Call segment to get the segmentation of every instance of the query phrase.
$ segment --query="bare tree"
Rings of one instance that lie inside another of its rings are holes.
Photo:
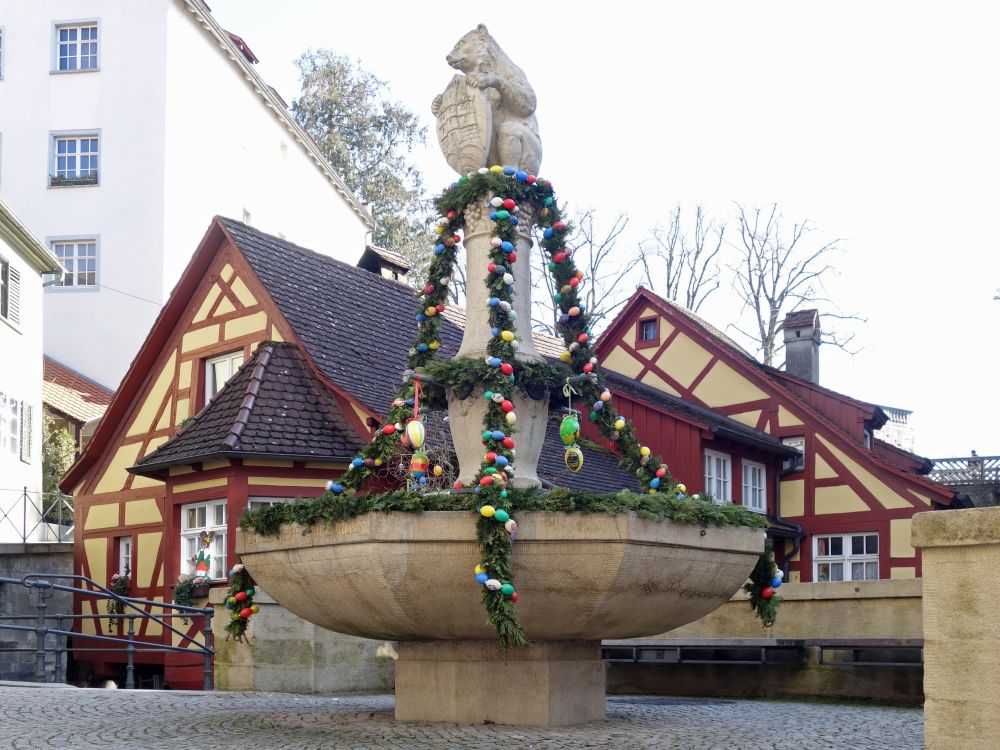
[[[841,313],[829,298],[823,284],[823,279],[836,271],[828,258],[829,254],[841,250],[839,239],[819,243],[810,241],[814,228],[808,220],[794,224],[789,232],[783,232],[779,207],[776,203],[769,207],[748,209],[738,204],[739,240],[734,246],[739,252],[739,260],[732,265],[734,288],[742,303],[741,314],[749,309],[753,316],[751,332],[734,324],[729,326],[753,342],[765,365],[773,365],[776,353],[781,346],[778,334],[785,314],[806,307],[828,307],[822,311],[824,318],[860,321],[865,320],[855,315]],[[823,331],[823,340],[853,354],[861,349],[851,346],[856,334],[831,329]]]
[[[639,257],[645,278],[650,289],[696,312],[710,295],[720,287],[719,254],[723,244],[726,224],[706,219],[704,208],[700,205],[696,206],[693,236],[687,236],[682,230],[682,208],[679,203],[669,217],[667,226],[652,229],[648,238],[639,243]]]
[[[592,317],[592,326],[597,326],[611,316],[629,297],[623,294],[622,284],[635,265],[634,254],[620,259],[615,256],[615,246],[630,221],[626,213],[619,213],[608,225],[601,222],[595,211],[591,208],[570,221],[575,231],[567,238],[566,246],[573,249],[572,257],[578,270],[584,272],[584,283],[579,297]],[[556,291],[548,266],[548,259],[537,248],[532,254],[533,287],[540,292],[533,297],[532,325],[534,329],[555,335],[559,309],[552,299]]]

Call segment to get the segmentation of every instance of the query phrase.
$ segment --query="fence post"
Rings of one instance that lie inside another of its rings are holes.
[[[40,589],[36,592],[38,597],[36,630],[35,673],[36,682],[42,683],[46,682],[45,675],[45,640],[47,629],[45,624],[46,620],[45,612],[47,608],[46,597],[42,595],[44,590]]]
[[[55,655],[54,674],[54,682],[59,683],[65,683],[65,678],[63,671],[63,661],[64,645],[65,641],[59,640],[64,637],[57,634],[56,638],[54,651]],[[57,630],[64,630],[63,623],[64,621],[62,617],[57,617],[55,621]]]
[[[136,615],[127,615],[127,624],[128,644],[126,648],[127,654],[127,664],[125,689],[135,689],[134,672],[134,653],[135,649],[134,634],[134,622]]]
[[[213,690],[212,661],[214,653],[213,642],[212,619],[214,615],[214,608],[205,608],[204,613],[204,622],[203,631],[205,640],[204,677],[203,690],[208,691]]]
[[[27,486],[23,486],[22,503],[22,522],[21,531],[22,543],[27,543],[27,527],[26,522],[28,498],[28,490]]]

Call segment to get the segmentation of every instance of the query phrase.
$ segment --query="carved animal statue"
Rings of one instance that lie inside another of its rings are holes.
[[[456,75],[458,82],[481,91],[489,105],[492,118],[477,116],[475,106],[458,104],[460,112],[458,116],[442,107],[443,97],[447,100],[448,90],[434,99],[431,110],[439,119],[439,137],[450,164],[456,166],[448,151],[446,130],[452,120],[479,120],[476,124],[484,131],[484,125],[489,125],[489,132],[482,135],[488,137],[486,161],[475,166],[509,165],[528,172],[538,174],[542,151],[535,114],[536,96],[522,70],[516,66],[490,35],[486,27],[481,24],[461,38],[446,58],[449,65],[465,74],[464,78]],[[482,122],[481,119],[491,120],[491,124]]]

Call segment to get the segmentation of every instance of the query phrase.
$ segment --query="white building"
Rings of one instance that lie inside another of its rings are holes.
[[[43,288],[42,275],[59,271],[59,261],[0,200],[0,543],[38,539],[40,530],[36,525],[45,503],[40,496],[42,479],[41,456]]]
[[[243,41],[220,28],[202,0],[0,0],[0,194],[66,265],[68,274],[45,292],[45,354],[102,384],[115,389],[213,215],[226,215],[353,264],[363,251],[373,220],[323,158],[312,140],[295,124],[279,96],[262,81],[253,68],[254,56]]]
[[[875,431],[875,437],[911,453],[915,451],[915,430],[913,422],[913,411],[884,405],[880,407],[889,416],[889,421],[879,430]]]

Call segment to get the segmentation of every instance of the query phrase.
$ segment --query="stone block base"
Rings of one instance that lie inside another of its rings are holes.
[[[603,720],[605,716],[605,665],[601,658],[600,641],[560,641],[538,642],[526,649],[512,649],[504,654],[494,641],[435,641],[431,642],[401,642],[396,666],[395,715],[398,720],[467,723],[486,723],[543,726],[563,726]]]

